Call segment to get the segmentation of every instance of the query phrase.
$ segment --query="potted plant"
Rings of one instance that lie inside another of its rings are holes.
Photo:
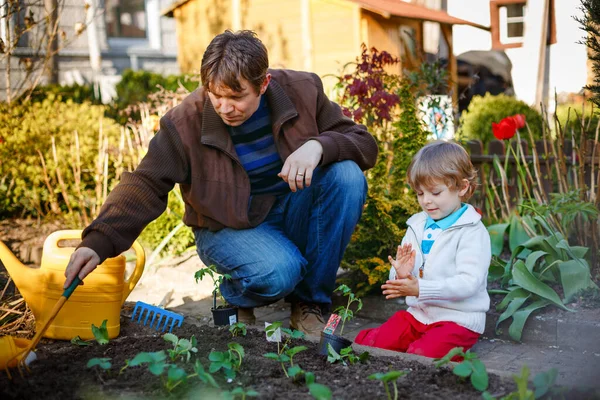
[[[328,351],[329,345],[339,354],[343,349],[351,346],[352,342],[342,336],[345,322],[353,318],[355,312],[362,310],[362,300],[356,296],[346,284],[341,284],[334,292],[339,292],[348,297],[348,300],[346,306],[340,306],[336,308],[330,317],[325,328],[321,333],[321,337],[319,345],[319,354],[324,355],[328,355]],[[340,321],[343,322],[338,336],[335,333],[336,328]],[[357,303],[356,310],[352,311],[350,307],[353,303]]]
[[[214,265],[210,265],[202,268],[195,273],[195,278],[197,282],[207,276],[211,278],[214,287],[213,292],[213,306],[211,310],[213,317],[214,325],[221,326],[232,325],[238,322],[238,308],[227,303],[220,290],[220,286],[224,279],[231,279],[230,274],[218,274]],[[217,296],[221,299],[221,304],[217,307]]]

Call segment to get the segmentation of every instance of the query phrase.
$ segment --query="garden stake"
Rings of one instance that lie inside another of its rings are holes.
[[[182,315],[148,304],[144,302],[137,301],[131,319],[133,322],[138,309],[139,313],[137,320],[134,322],[140,323],[145,311],[146,315],[143,321],[143,325],[147,324],[150,316],[153,315],[149,325],[152,328],[154,324],[156,330],[164,331],[170,321],[169,332],[171,332],[176,323],[178,328],[181,326],[184,318]],[[157,321],[157,315],[161,316]],[[162,323],[165,317],[164,324]]]
[[[81,282],[82,281],[77,275],[68,288],[64,290],[61,296],[50,313],[49,317],[45,322],[41,329],[37,331],[29,347],[24,351],[23,355],[19,361],[18,366],[19,371],[23,376],[22,369],[29,370],[29,369],[26,363],[27,358],[30,352],[34,350],[45,332],[51,324],[66,302],[74,291]]]

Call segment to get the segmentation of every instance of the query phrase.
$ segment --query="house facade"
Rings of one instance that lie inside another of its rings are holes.
[[[94,82],[98,84],[104,102],[109,101],[114,94],[114,86],[120,79],[121,72],[128,68],[136,70],[142,69],[165,74],[179,73],[177,61],[177,44],[174,20],[161,16],[160,10],[172,4],[174,0],[55,0],[59,8],[59,30],[65,33],[58,41],[59,50],[56,62],[57,81],[61,84],[86,83]],[[22,61],[36,56],[35,43],[32,36],[23,35],[14,51],[10,60],[10,84],[13,92],[23,85],[25,79],[36,79],[37,74],[33,73],[26,77]],[[23,24],[23,15],[28,15],[29,9],[24,9],[20,15],[12,15],[9,21],[0,17],[0,38],[6,43],[14,29]],[[7,79],[0,79],[0,100],[6,100]],[[9,60],[5,57],[0,64],[0,75],[5,76]],[[0,0],[0,15],[7,15],[8,0]],[[34,6],[30,8],[35,18],[44,14],[43,10]],[[83,27],[87,28],[78,35],[75,33]],[[6,32],[7,25],[12,32]]]
[[[430,27],[436,28],[445,44],[445,50],[449,60],[449,71],[451,76],[456,74],[456,62],[453,58],[452,43],[452,26],[457,25],[470,25],[475,31],[486,30],[485,26],[452,16],[443,10],[425,7],[427,2],[406,2],[398,0],[285,0],[285,7],[281,0],[179,0],[163,11],[163,15],[175,18],[179,51],[178,60],[182,72],[199,72],[203,52],[212,38],[226,29],[236,30],[245,29],[255,30],[268,49],[271,66],[310,71],[324,77],[326,87],[337,81],[327,76],[339,74],[345,64],[354,61],[360,55],[362,43],[402,58],[403,62],[396,67],[398,72],[419,64]]]
[[[450,14],[491,27],[489,34],[465,25],[454,26],[453,44],[456,55],[473,50],[503,50],[512,63],[512,77],[516,97],[536,107],[542,102],[551,110],[554,106],[554,93],[579,93],[587,80],[587,47],[577,42],[584,40],[584,34],[574,17],[583,17],[579,0],[446,0],[446,9]]]

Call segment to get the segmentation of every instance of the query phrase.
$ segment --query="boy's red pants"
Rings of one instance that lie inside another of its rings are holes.
[[[453,322],[439,322],[427,325],[419,322],[408,311],[399,311],[380,327],[362,330],[355,339],[355,343],[368,346],[415,354],[433,358],[440,358],[444,356],[454,347],[462,347],[465,352],[475,344],[480,335]],[[461,357],[456,357],[451,361],[460,361]]]

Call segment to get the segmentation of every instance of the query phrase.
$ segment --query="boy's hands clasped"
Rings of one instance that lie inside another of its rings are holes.
[[[390,256],[388,258],[396,272],[396,280],[388,280],[382,287],[383,293],[386,297],[386,299],[392,299],[407,296],[419,296],[419,288],[418,279],[411,274],[414,267],[415,257],[415,252],[409,242],[401,246],[398,246],[396,257],[395,259]]]

